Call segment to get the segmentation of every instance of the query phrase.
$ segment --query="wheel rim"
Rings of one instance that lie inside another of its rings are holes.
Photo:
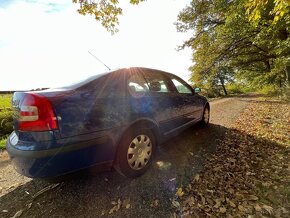
[[[130,167],[135,170],[139,170],[145,167],[146,163],[147,164],[151,157],[152,151],[152,143],[150,139],[147,135],[141,134],[143,135],[139,135],[132,140],[128,149],[127,156],[127,160]]]
[[[204,115],[204,122],[207,123],[209,122],[209,109],[207,108],[205,108]]]

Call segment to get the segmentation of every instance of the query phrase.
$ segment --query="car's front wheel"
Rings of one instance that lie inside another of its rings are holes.
[[[202,115],[201,125],[205,127],[206,126],[209,124],[210,114],[210,110],[209,105],[206,105],[203,111],[203,117]]]
[[[137,177],[143,174],[149,167],[152,161],[156,145],[156,141],[153,133],[149,129],[131,128],[124,136],[119,144],[118,151],[114,166],[117,171],[124,176],[132,178]]]

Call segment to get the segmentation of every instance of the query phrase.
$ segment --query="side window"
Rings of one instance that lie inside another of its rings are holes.
[[[169,89],[167,87],[167,85],[166,85],[164,80],[153,79],[155,80],[151,80],[149,83],[149,84],[150,91],[157,92],[169,92]]]
[[[143,75],[136,74],[134,75],[132,75],[128,80],[128,87],[129,91],[131,94],[138,93],[144,93],[148,91],[149,89],[147,84],[145,80],[142,76]]]
[[[148,83],[149,88],[151,92],[156,92],[165,93],[173,91],[171,87],[170,88],[170,83],[168,83],[168,80],[163,75],[158,73],[154,73],[150,74],[149,73],[145,75],[146,80]]]
[[[192,94],[192,90],[187,86],[179,81],[180,80],[174,79],[172,79],[172,81],[179,93]]]

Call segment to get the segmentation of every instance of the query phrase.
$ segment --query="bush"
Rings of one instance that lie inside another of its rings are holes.
[[[13,130],[13,111],[9,110],[1,110],[0,113],[0,137],[6,136],[6,135],[11,133]]]
[[[11,101],[12,95],[10,94],[0,94],[0,112],[1,114],[1,110],[11,109],[12,105],[11,106]]]
[[[289,102],[290,100],[290,87],[286,87],[288,88],[285,88],[282,90],[281,91],[280,97],[281,99]]]
[[[13,113],[11,103],[12,94],[1,94],[0,97],[0,143],[3,148],[4,141],[13,130]]]

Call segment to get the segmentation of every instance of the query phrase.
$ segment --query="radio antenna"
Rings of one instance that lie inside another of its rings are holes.
[[[102,61],[89,51],[88,52],[88,53],[101,63],[107,68],[109,69],[110,72],[112,70],[104,63]]]

